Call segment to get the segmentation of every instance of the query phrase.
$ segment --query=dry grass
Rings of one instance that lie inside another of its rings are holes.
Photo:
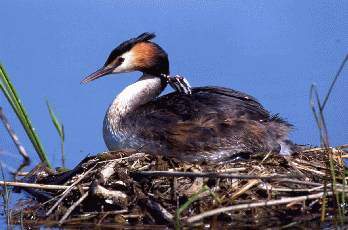
[[[337,214],[336,202],[332,193],[332,182],[328,165],[328,150],[321,148],[303,149],[303,153],[286,156],[271,153],[252,155],[250,159],[213,166],[207,165],[195,165],[178,162],[174,159],[158,157],[138,153],[129,156],[123,153],[112,153],[106,152],[97,156],[87,158],[71,171],[49,176],[39,166],[27,176],[26,183],[59,186],[54,190],[49,190],[44,187],[36,188],[22,187],[39,201],[36,205],[29,203],[22,211],[25,224],[40,223],[50,226],[57,226],[61,224],[73,226],[81,225],[86,226],[90,225],[102,227],[111,226],[116,224],[141,226],[148,225],[174,225],[175,212],[206,185],[211,189],[202,192],[180,215],[180,226],[198,226],[208,223],[212,226],[246,227],[250,226],[262,228],[289,225],[298,227],[319,222],[322,210],[322,198],[325,191],[327,200],[325,212],[326,221],[334,225]],[[342,170],[345,166],[342,159],[347,157],[345,149],[347,145],[331,149],[333,156],[338,192],[342,193],[343,189],[341,174]],[[19,223],[19,213],[12,215],[12,222]],[[325,175],[328,175],[327,190],[324,190]]]

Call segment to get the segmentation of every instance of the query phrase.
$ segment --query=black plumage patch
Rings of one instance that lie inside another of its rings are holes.
[[[138,38],[133,38],[124,42],[114,49],[110,54],[107,60],[104,65],[104,67],[108,65],[112,62],[119,56],[126,52],[130,51],[135,45],[141,42],[145,42],[150,40],[156,37],[157,36],[153,33],[149,33],[145,32],[137,37]]]

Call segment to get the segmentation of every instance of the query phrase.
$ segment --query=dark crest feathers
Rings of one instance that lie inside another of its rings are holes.
[[[124,42],[114,49],[110,54],[107,60],[104,65],[104,67],[108,65],[113,61],[119,56],[124,53],[129,51],[130,50],[137,44],[141,42],[145,42],[150,40],[156,37],[155,33],[150,33],[146,32],[144,33],[143,33],[136,38],[133,38]]]

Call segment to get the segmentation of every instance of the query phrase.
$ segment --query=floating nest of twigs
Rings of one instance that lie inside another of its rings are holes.
[[[250,227],[263,228],[278,226],[292,226],[298,228],[320,223],[321,218],[325,217],[325,222],[332,224],[339,223],[337,201],[334,193],[332,175],[329,164],[329,154],[333,159],[337,193],[341,195],[344,190],[342,176],[346,166],[342,159],[346,157],[345,145],[336,148],[328,149],[321,148],[303,149],[303,153],[287,156],[271,153],[251,155],[250,159],[213,166],[207,165],[195,165],[183,163],[170,158],[153,156],[140,153],[131,154],[106,152],[83,160],[76,168],[70,171],[49,175],[41,164],[29,173],[23,181],[28,186],[20,188],[32,195],[24,202],[20,202],[12,214],[12,222],[19,223],[52,226],[64,225],[76,228],[90,226],[106,227],[117,226],[155,226],[206,227],[237,227],[246,228]],[[323,197],[326,193],[325,205],[323,207]],[[37,201],[32,202],[32,196]]]

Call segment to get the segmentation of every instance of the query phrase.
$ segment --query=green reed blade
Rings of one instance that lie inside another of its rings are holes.
[[[0,87],[11,105],[20,121],[31,141],[41,160],[42,161],[46,161],[48,167],[52,168],[52,167],[40,141],[38,136],[31,122],[22,102],[4,67],[0,61],[0,76],[3,82]]]

